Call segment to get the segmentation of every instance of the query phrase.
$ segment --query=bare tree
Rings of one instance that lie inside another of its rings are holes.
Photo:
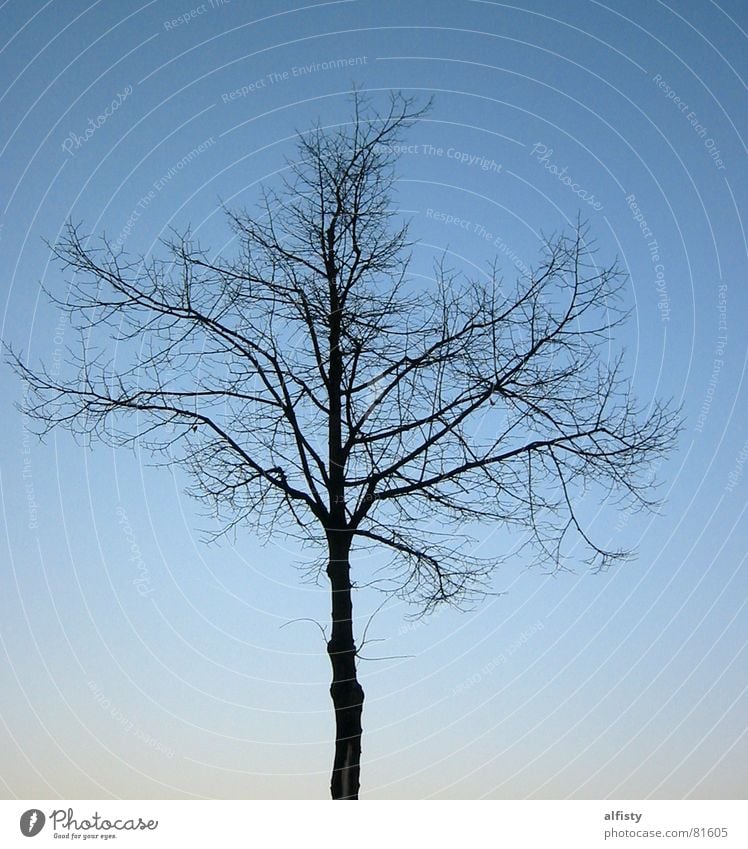
[[[480,595],[500,557],[483,559],[468,553],[471,522],[512,524],[524,529],[525,541],[549,570],[563,567],[570,550],[599,570],[627,554],[594,540],[579,512],[578,494],[587,487],[608,489],[630,505],[653,506],[649,465],[675,443],[679,415],[666,404],[638,408],[622,373],[622,360],[608,354],[612,333],[625,318],[618,301],[625,278],[615,266],[598,267],[584,229],[546,240],[537,270],[507,287],[492,267],[481,280],[464,280],[438,259],[432,285],[409,278],[407,230],[392,208],[396,139],[423,112],[402,95],[395,95],[381,115],[357,96],[349,124],[299,134],[298,153],[278,191],[265,190],[260,214],[226,210],[240,248],[237,258],[213,257],[189,232],[167,241],[168,259],[133,258],[103,240],[94,242],[73,225],[53,251],[72,275],[66,296],[53,297],[80,330],[81,345],[70,355],[74,374],[66,380],[11,356],[28,387],[26,410],[44,433],[58,425],[117,445],[141,443],[184,465],[191,475],[193,495],[210,503],[224,530],[241,525],[296,534],[323,547],[333,603],[328,645],[337,733],[331,786],[332,798],[358,798],[363,690],[358,679],[352,608],[351,550],[372,545],[388,548],[394,559],[382,587],[398,591],[428,610],[441,603],[462,604]]]

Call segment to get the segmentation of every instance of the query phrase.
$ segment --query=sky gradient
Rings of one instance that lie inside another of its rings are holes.
[[[261,184],[278,180],[299,130],[348,120],[353,86],[382,104],[392,89],[435,103],[404,140],[394,203],[411,224],[414,275],[430,284],[434,257],[446,249],[452,266],[478,276],[496,256],[509,281],[538,262],[542,235],[571,229],[579,216],[588,221],[602,263],[617,256],[630,277],[625,294],[633,315],[610,349],[623,349],[638,399],[671,398],[683,406],[685,425],[678,448],[657,470],[665,503],[659,516],[622,514],[606,503],[581,505],[605,541],[637,548],[637,560],[595,576],[580,568],[556,575],[526,569],[520,557],[494,576],[494,596],[468,613],[449,610],[412,622],[412,609],[393,599],[371,621],[361,676],[366,691],[361,798],[744,798],[746,794],[748,472],[746,290],[746,8],[741,2],[528,2],[515,5],[469,0],[445,4],[364,0],[313,3],[165,0],[115,3],[10,0],[0,6],[0,170],[1,337],[35,363],[64,371],[64,351],[76,339],[40,288],[65,292],[65,277],[48,251],[68,219],[134,253],[159,253],[159,239],[188,226],[217,254],[234,248],[219,204],[253,209]],[[310,555],[280,536],[260,541],[248,530],[212,546],[202,542],[210,523],[186,493],[181,470],[157,468],[145,452],[81,447],[63,430],[38,443],[14,408],[24,390],[8,367],[1,368],[0,482],[2,537],[0,612],[0,794],[8,798],[327,798],[333,732],[325,642],[312,622],[329,617],[328,587],[303,581],[300,569]],[[522,535],[487,526],[476,531],[477,550],[513,551]],[[370,589],[354,598],[358,635],[384,599]],[[363,576],[380,562],[369,554],[353,563]]]

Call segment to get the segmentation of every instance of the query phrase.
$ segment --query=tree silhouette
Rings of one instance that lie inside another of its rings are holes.
[[[28,385],[25,408],[42,434],[61,424],[79,435],[119,445],[142,443],[188,469],[194,496],[210,503],[224,530],[246,524],[267,532],[294,533],[323,547],[332,600],[329,643],[336,736],[331,788],[333,798],[358,798],[363,690],[358,680],[352,606],[351,551],[372,545],[388,548],[394,557],[384,588],[402,593],[428,611],[440,603],[462,604],[480,595],[500,559],[471,556],[467,534],[471,522],[511,524],[525,529],[526,543],[549,570],[562,567],[572,545],[596,570],[627,554],[596,542],[580,517],[576,495],[587,486],[609,490],[631,505],[653,506],[649,465],[675,443],[679,414],[665,403],[639,409],[622,374],[622,359],[606,355],[612,333],[626,317],[618,302],[625,279],[616,266],[598,267],[584,228],[545,241],[538,268],[507,287],[493,268],[480,280],[465,280],[437,260],[433,282],[426,285],[409,278],[407,230],[391,207],[397,139],[424,112],[403,95],[394,95],[382,114],[357,95],[350,123],[299,134],[298,153],[278,191],[264,190],[260,214],[225,210],[240,247],[236,258],[213,257],[190,232],[167,240],[168,259],[133,257],[102,239],[95,242],[71,224],[53,251],[72,275],[65,296],[51,296],[80,330],[80,346],[70,354],[71,378],[32,368],[11,351],[15,366]]]

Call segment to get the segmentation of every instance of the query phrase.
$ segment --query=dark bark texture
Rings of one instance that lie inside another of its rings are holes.
[[[336,732],[334,761],[331,784],[332,799],[358,799],[359,786],[362,725],[361,721],[364,697],[364,691],[357,677],[356,652],[353,629],[349,552],[351,538],[342,536],[331,539],[329,564],[327,571],[331,586],[332,602],[332,632],[327,647],[332,667],[332,680],[330,692],[334,707]]]

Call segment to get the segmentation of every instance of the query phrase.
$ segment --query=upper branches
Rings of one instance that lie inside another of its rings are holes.
[[[599,267],[585,227],[547,241],[536,271],[505,287],[494,268],[484,281],[465,280],[439,261],[432,287],[417,286],[408,278],[407,229],[393,214],[394,141],[422,112],[409,99],[393,95],[387,110],[379,114],[357,96],[350,124],[300,134],[298,152],[279,188],[265,191],[260,214],[226,210],[239,247],[235,257],[213,257],[190,232],[165,240],[165,259],[134,258],[85,236],[72,224],[54,251],[70,277],[67,295],[50,295],[81,333],[64,377],[11,355],[28,388],[25,409],[43,431],[61,424],[78,434],[126,444],[138,440],[184,464],[193,477],[193,494],[212,503],[228,526],[247,521],[271,527],[278,517],[290,519],[309,540],[334,529],[366,543],[387,546],[401,565],[397,585],[426,605],[465,600],[484,581],[493,562],[468,557],[458,529],[471,522],[511,523],[525,529],[527,542],[551,569],[561,566],[571,545],[581,545],[596,569],[625,554],[594,539],[580,510],[579,494],[590,488],[606,490],[633,506],[653,506],[651,463],[671,449],[679,428],[678,412],[657,402],[638,406],[624,377],[622,356],[612,353],[614,332],[626,318],[620,295],[626,280],[615,265]]]

